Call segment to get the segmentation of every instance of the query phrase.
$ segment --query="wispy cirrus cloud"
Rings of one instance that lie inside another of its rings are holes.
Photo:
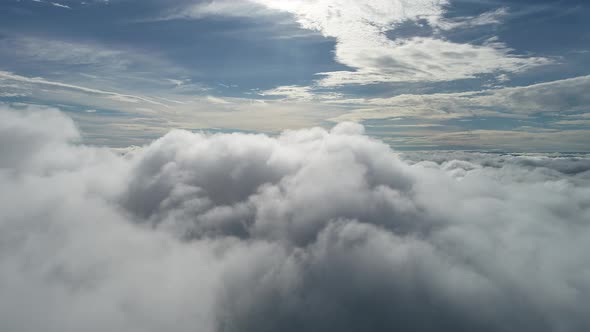
[[[491,115],[512,117],[525,116],[536,114],[542,114],[563,115],[590,110],[590,98],[586,92],[590,87],[590,76],[583,76],[574,78],[536,84],[528,86],[512,87],[468,92],[424,94],[420,95],[406,94],[388,98],[343,99],[336,101],[325,101],[331,103],[357,104],[362,109],[337,117],[334,121],[373,119],[384,119],[401,116],[423,118],[444,118],[467,117],[475,115]]]
[[[495,10],[486,12],[476,16],[460,17],[449,19],[443,19],[438,22],[436,26],[441,29],[446,30],[461,28],[467,28],[480,26],[489,25],[501,24],[504,18],[509,15],[509,9],[506,7],[501,7]]]
[[[278,97],[288,101],[301,102],[311,101],[313,100],[317,101],[336,100],[342,98],[342,94],[330,91],[320,91],[309,86],[298,86],[294,85],[292,86],[281,86],[271,89],[258,92],[258,95],[266,97]]]
[[[33,65],[39,63],[55,65],[70,66],[77,66],[98,67],[104,70],[120,71],[128,68],[128,66],[137,61],[139,56],[133,54],[125,50],[106,47],[100,45],[88,43],[59,40],[31,36],[11,35],[0,40],[0,54],[5,57],[18,57],[18,61],[26,61]]]
[[[57,7],[68,9],[71,9],[71,7],[67,5],[60,3],[54,2],[50,2],[51,5]]]
[[[167,105],[149,98],[135,95],[124,94],[115,92],[89,88],[82,86],[53,81],[38,77],[27,77],[4,71],[0,71],[0,81],[11,82],[15,82],[29,84],[33,86],[44,86],[76,91],[94,95],[103,96],[103,97],[119,101],[134,103],[143,102],[160,106],[169,107]],[[20,86],[18,87],[21,88],[26,89],[26,87]]]
[[[47,4],[55,7],[67,9],[72,9],[69,5],[62,3],[49,1],[39,0],[30,0],[33,2],[45,4]]]

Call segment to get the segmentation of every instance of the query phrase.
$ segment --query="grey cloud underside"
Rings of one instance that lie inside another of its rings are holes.
[[[396,155],[387,145],[364,136],[359,125],[343,123],[328,131],[319,128],[286,132],[278,137],[238,134],[201,135],[176,130],[147,146],[120,154],[110,150],[73,144],[78,136],[72,121],[56,110],[0,111],[0,277],[0,330],[7,331],[402,331],[582,331],[589,330],[590,262],[586,256],[590,241],[590,167],[587,157],[498,156],[481,154]]]

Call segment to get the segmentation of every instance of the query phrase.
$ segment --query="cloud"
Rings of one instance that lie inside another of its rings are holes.
[[[46,109],[38,110],[25,109],[20,111],[22,114],[18,116],[3,116],[0,125],[0,139],[3,143],[0,149],[0,167],[4,167],[19,169],[32,164],[37,157],[45,158],[47,157],[43,152],[48,152],[47,148],[67,142],[79,139],[80,136],[72,120],[61,113],[54,109]]]
[[[590,267],[586,255],[590,238],[590,173],[587,156],[575,159],[508,155],[500,157],[472,154],[401,158],[386,145],[364,135],[362,126],[345,122],[329,130],[317,128],[285,132],[278,136],[235,134],[205,135],[176,130],[144,147],[121,152],[71,143],[79,137],[71,120],[56,111],[38,110],[19,111],[4,108],[0,112],[0,135],[2,142],[0,173],[0,306],[0,331],[190,331],[357,331],[361,330],[468,331],[554,330],[581,331],[590,328],[586,310],[590,293]]]
[[[351,69],[316,73],[321,77],[316,84],[322,87],[335,87],[351,84],[361,85],[394,82],[434,82],[473,78],[483,74],[517,73],[536,67],[552,63],[551,59],[526,55],[519,55],[495,37],[479,45],[474,44],[453,42],[442,37],[441,31],[456,29],[467,29],[482,25],[499,24],[502,18],[508,15],[508,9],[503,7],[474,16],[449,19],[444,17],[450,2],[446,0],[429,0],[403,1],[375,0],[361,1],[339,0],[320,1],[306,0],[281,1],[269,0],[252,0],[240,2],[221,0],[215,0],[174,7],[158,19],[163,20],[188,18],[197,19],[212,16],[244,17],[255,18],[262,16],[274,18],[283,23],[285,18],[276,14],[290,14],[303,29],[317,32],[326,37],[335,39],[335,60]],[[396,36],[396,29],[408,22],[416,22],[417,26],[429,26],[433,32],[431,36]]]
[[[590,87],[590,76],[582,76],[573,78],[524,86],[485,90],[470,92],[429,94],[421,95],[406,94],[387,98],[354,99],[333,101],[328,102],[360,105],[362,109],[338,117],[332,120],[337,121],[371,119],[385,119],[399,116],[425,118],[449,118],[466,117],[476,115],[487,115],[511,117],[519,117],[537,114],[570,114],[587,111],[590,103],[590,98],[586,92]]]
[[[484,96],[480,98],[484,105],[491,106],[495,104],[500,105],[505,105],[516,112],[528,113],[547,112],[560,112],[569,113],[587,110],[590,103],[590,97],[585,92],[590,86],[590,76],[580,76],[573,78],[549,82],[541,83],[523,87],[517,87],[501,89],[497,91],[493,91],[490,96]]]
[[[50,2],[51,5],[57,7],[68,9],[72,9],[71,8],[70,6],[59,3],[54,2]]]
[[[438,23],[438,27],[444,30],[456,29],[459,28],[470,28],[485,25],[489,25],[498,24],[502,23],[502,19],[509,14],[508,8],[502,7],[492,11],[485,12],[477,16],[465,17],[461,17],[452,19],[442,20]]]
[[[288,99],[307,100],[311,100],[314,96],[311,91],[311,87],[303,86],[281,86],[276,88],[259,92],[258,94],[262,96],[280,96],[285,97]]]
[[[4,58],[15,70],[0,72],[0,82],[10,78],[12,82],[18,81],[23,90],[31,90],[35,97],[48,93],[50,83],[53,90],[67,90],[71,93],[74,88],[78,93],[115,99],[125,102],[146,102],[154,105],[155,100],[143,97],[139,100],[130,95],[139,95],[156,91],[163,93],[201,93],[207,89],[204,85],[184,78],[187,72],[186,68],[182,68],[159,55],[127,45],[120,45],[59,38],[38,37],[32,33],[10,33],[0,40],[0,58]],[[107,90],[128,90],[133,87],[134,92],[124,93],[112,93]],[[40,82],[38,77],[30,76],[42,76],[44,82]],[[18,73],[25,71],[27,76]],[[160,104],[165,108],[165,103]]]
[[[46,3],[51,5],[52,6],[67,9],[72,9],[69,5],[61,4],[63,3],[52,2],[40,0],[32,0],[33,2],[42,3]]]
[[[32,37],[28,36],[11,36],[11,37],[0,40],[1,52],[5,57],[18,57],[20,61],[25,58],[32,63],[41,63],[53,65],[92,66],[96,67],[96,69],[118,71],[126,70],[129,65],[137,61],[139,56],[133,55],[128,52],[121,50],[112,49],[101,46],[88,43],[83,43]]]
[[[82,86],[47,80],[39,77],[27,77],[4,71],[0,71],[0,81],[4,81],[29,84],[33,86],[46,86],[55,88],[75,91],[103,97],[119,101],[133,103],[144,102],[150,104],[168,107],[168,105],[144,97],[126,94],[121,94],[116,92],[106,91],[98,89],[89,88]]]
[[[563,120],[555,122],[555,124],[562,125],[579,125],[590,126],[590,120],[578,119],[580,120]]]
[[[395,30],[401,23],[409,21],[422,21],[434,28],[448,29],[496,23],[506,10],[502,8],[474,18],[466,18],[454,23],[443,18],[448,2],[443,0],[395,1],[374,0],[365,1],[334,0],[321,2],[305,0],[290,1],[252,0],[271,9],[292,14],[303,28],[320,32],[326,37],[336,38],[335,60],[353,69],[342,71],[319,73],[323,78],[319,81],[319,85],[329,87],[351,84],[373,84],[387,82],[430,81],[445,81],[472,78],[484,73],[509,72],[520,72],[530,68],[550,63],[550,60],[539,57],[525,57],[512,54],[512,50],[502,43],[495,41],[478,45],[452,42],[438,37],[419,37],[391,40],[386,33],[395,34]]]
[[[479,45],[461,44],[439,39],[416,37],[394,45],[393,41],[382,41],[374,45],[363,45],[359,43],[341,52],[342,57],[337,60],[345,65],[358,69],[354,71],[342,71],[319,73],[317,74],[327,76],[318,83],[323,86],[338,86],[348,84],[374,84],[388,82],[450,81],[462,79],[473,78],[480,74],[493,73],[498,71],[515,72],[521,72],[540,65],[549,64],[548,60],[541,58],[523,58],[510,55],[510,50],[502,44],[490,45]]]
[[[247,130],[270,133],[276,133],[284,129],[294,129],[327,124],[331,122],[354,121],[376,124],[375,121],[402,118],[410,122],[398,123],[393,127],[382,121],[379,126],[391,128],[382,136],[394,145],[423,148],[429,146],[477,149],[499,149],[539,151],[586,151],[585,142],[588,134],[571,125],[586,126],[582,113],[587,111],[589,102],[586,92],[590,83],[590,78],[586,76],[525,86],[456,93],[440,93],[420,95],[406,94],[385,98],[348,99],[332,90],[299,86],[284,86],[269,90],[259,91],[260,97],[251,99],[223,97],[211,95],[199,96],[172,94],[152,94],[148,97],[132,92],[115,92],[108,89],[97,89],[40,78],[28,77],[0,71],[0,84],[5,90],[6,97],[32,98],[46,104],[80,105],[69,109],[95,109],[103,112],[73,114],[85,133],[84,140],[94,144],[116,146],[146,143],[173,128],[206,129],[217,128]],[[474,120],[483,118],[499,118],[513,126],[529,125],[518,121],[535,121],[550,132],[544,133],[529,127],[516,128],[512,130],[490,130],[480,127],[464,126],[456,120]],[[550,120],[539,119],[549,115]]]
[[[300,102],[305,101],[318,100],[316,101],[335,100],[339,99],[343,97],[343,95],[338,93],[332,92],[323,92],[308,86],[297,86],[293,85],[291,86],[280,86],[272,89],[261,91],[258,94],[262,96],[281,97],[285,100],[296,101]]]
[[[406,148],[422,149],[427,148],[445,148],[492,151],[525,151],[536,152],[559,151],[563,152],[580,151],[588,152],[590,150],[585,142],[590,139],[590,134],[588,130],[580,129],[570,130],[558,129],[549,129],[534,127],[518,127],[513,130],[489,129],[442,131],[424,130],[405,133],[384,138],[395,146],[402,146]]]
[[[531,177],[541,177],[536,180],[543,180],[543,178],[556,180],[561,178],[565,174],[570,175],[575,177],[568,179],[576,181],[576,176],[580,177],[580,180],[586,178],[590,169],[590,160],[587,154],[555,154],[551,155],[530,153],[500,153],[496,154],[492,153],[469,152],[457,151],[441,151],[422,152],[404,152],[402,158],[411,163],[424,163],[425,165],[433,162],[440,165],[441,168],[447,171],[460,170],[459,174],[454,174],[454,176],[463,176],[468,175],[468,171],[476,170],[481,171],[490,171],[493,173],[498,170],[514,172],[520,172],[523,176],[527,171]]]
[[[183,6],[175,8],[169,9],[167,13],[157,18],[156,20],[189,19],[200,19],[205,17],[214,16],[250,17],[256,16],[264,14],[264,9],[254,3],[247,1],[216,0],[214,1],[200,1],[195,3],[191,3],[187,6]]]

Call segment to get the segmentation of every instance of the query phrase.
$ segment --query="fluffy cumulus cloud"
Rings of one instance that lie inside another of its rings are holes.
[[[0,330],[5,331],[387,331],[587,331],[590,327],[587,311],[590,295],[590,262],[587,257],[590,240],[590,166],[585,156],[498,156],[470,154],[414,154],[401,157],[384,144],[364,135],[361,126],[345,122],[328,131],[320,128],[285,132],[278,137],[240,134],[205,135],[175,130],[147,146],[120,152],[77,144],[79,135],[72,121],[56,110],[9,110],[0,110],[0,290]]]

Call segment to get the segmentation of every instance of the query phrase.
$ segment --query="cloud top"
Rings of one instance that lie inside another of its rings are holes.
[[[588,330],[590,322],[586,314],[590,292],[590,265],[586,257],[590,235],[590,166],[584,157],[552,158],[548,157],[441,154],[400,157],[385,144],[364,135],[362,126],[345,122],[330,130],[317,128],[285,132],[278,136],[235,134],[206,135],[176,130],[147,146],[120,153],[107,149],[71,144],[79,135],[70,119],[54,110],[0,110],[2,144],[0,171],[0,305],[0,329],[8,331],[190,331],[331,331],[392,330],[439,331]]]

